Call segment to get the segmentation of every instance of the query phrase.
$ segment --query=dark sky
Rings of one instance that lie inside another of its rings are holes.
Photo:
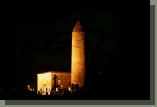
[[[73,6],[71,8],[67,7],[66,9],[56,10],[51,9],[51,18],[49,15],[45,15],[43,19],[38,17],[43,14],[32,15],[23,14],[18,17],[19,21],[16,24],[16,44],[15,42],[14,47],[16,54],[16,66],[18,66],[16,77],[18,74],[21,79],[21,74],[26,75],[33,74],[39,72],[39,70],[43,69],[47,70],[48,69],[63,70],[70,71],[71,59],[71,35],[73,27],[77,19],[81,20],[83,26],[87,34],[89,33],[88,37],[89,35],[90,44],[86,43],[91,47],[88,48],[92,51],[97,51],[98,46],[102,52],[115,53],[118,51],[116,47],[118,41],[114,38],[108,36],[113,35],[116,33],[114,24],[120,19],[120,16],[115,14],[113,10],[109,7],[110,3],[106,2],[108,7],[102,10],[100,9],[92,9],[92,6],[86,7],[86,3],[81,5],[77,7]],[[100,38],[104,38],[104,34],[108,40],[102,39]],[[104,45],[108,45],[109,49]],[[94,62],[96,65],[98,61]],[[104,42],[106,44],[100,44]],[[90,55],[89,57],[88,59],[90,59]],[[93,59],[97,60],[97,58]],[[21,71],[25,71],[24,73]],[[106,58],[107,56],[103,57]],[[100,53],[103,54],[105,53]],[[91,53],[92,56],[92,52]]]
[[[73,5],[67,5],[60,9],[65,4],[61,4],[59,1],[54,3],[50,6],[46,6],[45,8],[30,10],[25,9],[23,12],[18,11],[12,16],[13,18],[9,29],[14,32],[14,36],[9,36],[10,46],[11,52],[13,53],[12,55],[15,59],[14,61],[10,61],[10,63],[15,62],[16,70],[12,71],[8,71],[12,74],[9,78],[16,78],[15,80],[27,80],[39,72],[50,70],[70,71],[71,67],[71,35],[73,27],[77,19],[81,20],[82,25],[86,33],[85,37],[86,53],[86,66],[87,84],[92,90],[96,90],[98,85],[99,87],[103,86],[102,90],[105,90],[106,97],[113,96],[112,98],[116,98],[121,95],[121,98],[133,98],[137,99],[144,98],[148,98],[149,92],[149,33],[148,31],[149,27],[145,26],[150,23],[145,19],[140,18],[146,14],[142,9],[144,8],[142,6],[139,10],[134,9],[138,7],[135,3],[133,6],[123,5],[122,4],[112,0],[109,0],[105,2],[95,1],[91,1],[91,5],[87,0],[86,2],[80,1],[77,4],[72,2]],[[129,93],[133,90],[133,94]],[[56,5],[59,7],[52,7]],[[140,91],[144,88],[144,91]]]

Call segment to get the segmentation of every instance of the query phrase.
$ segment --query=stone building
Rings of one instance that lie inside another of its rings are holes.
[[[72,32],[72,48],[71,53],[72,51],[71,62],[71,72],[53,71],[51,71],[43,73],[37,74],[37,91],[39,91],[44,90],[44,91],[48,90],[52,90],[54,87],[61,86],[61,88],[69,88],[67,87],[71,84],[77,84],[82,89],[84,85],[85,75],[85,58],[84,41],[85,33],[82,28],[80,21],[78,20],[75,25]]]

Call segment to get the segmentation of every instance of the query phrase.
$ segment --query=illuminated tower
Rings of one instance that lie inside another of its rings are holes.
[[[80,21],[77,21],[72,32],[72,56],[71,63],[72,61],[71,66],[71,83],[74,84],[78,84],[80,88],[83,88],[84,84],[85,76],[85,55],[84,44],[84,40],[85,32],[83,32],[83,29],[82,29]]]

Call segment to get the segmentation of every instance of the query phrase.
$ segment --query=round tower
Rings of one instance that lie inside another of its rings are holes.
[[[85,45],[84,40],[85,32],[83,31],[80,21],[78,20],[75,25],[72,32],[72,51],[71,66],[71,83],[74,84],[78,84],[80,88],[83,88],[84,84],[85,76],[85,56],[84,43]]]

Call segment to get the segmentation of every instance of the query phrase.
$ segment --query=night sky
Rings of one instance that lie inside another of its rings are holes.
[[[144,19],[140,18],[147,14],[143,11],[143,7],[141,5],[141,9],[135,10],[139,6],[135,4],[133,6],[123,5],[122,4],[112,0],[105,1],[107,2],[103,2],[90,1],[94,4],[86,2],[79,1],[77,6],[72,2],[73,5],[68,5],[62,9],[58,8],[64,5],[57,2],[52,4],[52,6],[47,6],[45,9],[23,10],[23,12],[17,11],[12,17],[15,19],[11,19],[9,29],[12,34],[9,38],[9,44],[10,54],[7,58],[12,59],[7,65],[14,65],[15,70],[10,70],[6,73],[10,73],[9,78],[12,80],[9,87],[16,83],[17,84],[21,84],[26,83],[33,78],[36,74],[40,72],[44,72],[50,70],[65,71],[69,72],[71,69],[71,38],[72,30],[77,20],[79,19],[86,33],[85,37],[86,67],[86,82],[87,88],[91,93],[94,92],[94,98],[101,99],[149,99],[149,30],[149,20]],[[101,96],[99,98],[98,92],[101,92]],[[52,7],[58,4],[58,7]],[[126,10],[128,11],[126,14]]]

